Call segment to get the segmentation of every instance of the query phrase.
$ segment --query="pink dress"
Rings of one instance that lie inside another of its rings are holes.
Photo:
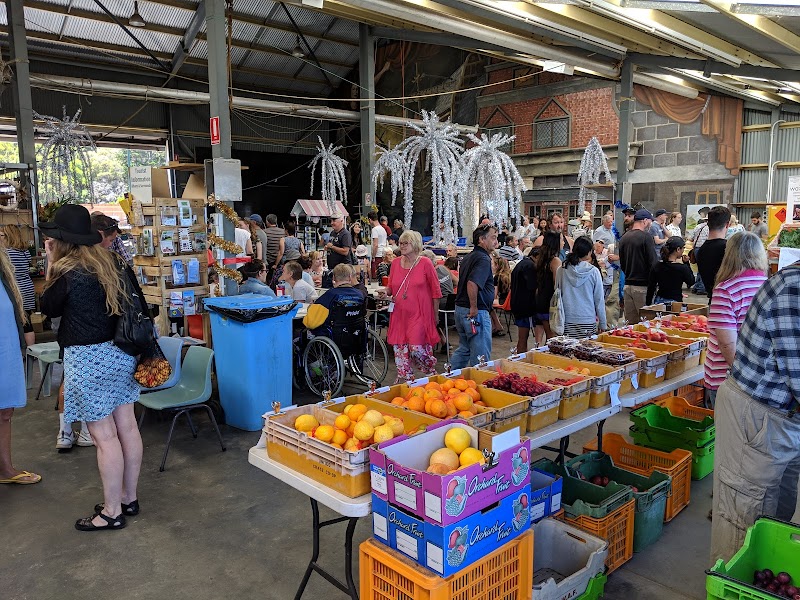
[[[395,260],[391,266],[388,290],[394,300],[394,309],[390,318],[387,340],[390,345],[418,345],[435,344],[439,342],[439,336],[436,327],[436,318],[433,307],[433,299],[442,297],[440,286],[434,267],[430,260],[421,256],[416,265],[410,271],[402,267],[401,259]]]

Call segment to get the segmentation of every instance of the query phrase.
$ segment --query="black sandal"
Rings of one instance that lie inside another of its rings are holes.
[[[97,513],[95,515],[77,520],[75,524],[75,528],[80,531],[92,531],[123,529],[126,525],[126,521],[124,515],[121,514],[115,518],[109,517],[102,513]],[[101,517],[107,524],[103,526],[95,526],[92,521],[96,516]]]
[[[126,516],[135,516],[139,514],[140,510],[138,499],[133,501],[129,504],[121,503],[122,514]],[[95,514],[101,513],[104,508],[104,503],[101,503],[94,506]]]

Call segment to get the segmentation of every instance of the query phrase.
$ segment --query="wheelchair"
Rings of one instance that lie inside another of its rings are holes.
[[[361,384],[368,385],[373,382],[380,387],[388,371],[389,361],[388,350],[383,340],[368,324],[366,302],[362,301],[341,299],[331,306],[327,329],[324,335],[313,335],[308,331],[303,331],[299,337],[296,350],[295,385],[304,379],[307,386],[315,394],[322,397],[325,391],[330,391],[332,397],[336,397],[341,391],[348,369]]]

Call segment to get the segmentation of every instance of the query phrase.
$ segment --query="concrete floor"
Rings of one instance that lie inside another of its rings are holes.
[[[73,528],[75,519],[91,514],[93,505],[103,500],[94,448],[76,448],[60,455],[54,448],[58,426],[53,397],[34,400],[35,388],[30,393],[27,407],[16,412],[13,422],[13,455],[16,467],[40,472],[44,481],[34,486],[0,485],[0,528],[4,537],[0,560],[1,599],[11,600],[118,599],[181,599],[260,598],[279,600],[293,598],[311,553],[309,500],[305,496],[248,464],[247,453],[260,434],[222,427],[228,452],[221,453],[207,418],[198,415],[199,437],[193,440],[184,420],[177,428],[165,473],[157,471],[169,422],[149,418],[142,432],[145,450],[139,491],[142,513],[128,520],[128,528],[118,532],[80,533]],[[703,599],[709,544],[712,477],[693,483],[691,504],[666,527],[660,542],[640,553],[609,578],[604,597],[612,599],[647,598],[651,600]],[[322,565],[339,574],[344,561],[342,525],[322,530]],[[347,597],[314,574],[303,598],[335,600]],[[629,423],[626,411],[607,421],[606,432],[626,433]],[[362,518],[356,530],[356,544],[371,536],[371,520]],[[508,356],[509,339],[495,338],[493,357]],[[593,428],[572,437],[571,451],[577,451],[593,434]],[[300,395],[295,400],[304,404],[309,398]],[[323,507],[323,519],[334,516]],[[538,451],[534,457],[551,455]],[[393,364],[388,377],[394,380]]]

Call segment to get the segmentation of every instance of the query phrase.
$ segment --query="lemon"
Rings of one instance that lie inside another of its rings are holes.
[[[317,427],[314,436],[321,441],[326,442],[330,442],[333,438],[336,431],[333,426],[329,425],[324,425]]]
[[[361,421],[365,421],[374,427],[377,427],[384,424],[385,421],[383,415],[379,411],[375,410],[368,410],[364,415]]]
[[[374,429],[374,442],[379,443],[390,440],[394,437],[394,433],[390,425],[380,425]]]
[[[403,420],[399,418],[394,418],[387,424],[390,426],[395,437],[402,435],[405,433]]]
[[[345,414],[340,415],[335,418],[334,426],[338,429],[344,431],[350,426],[351,420],[349,416]]]
[[[305,415],[300,415],[295,421],[294,426],[297,431],[309,432],[320,425],[316,418],[313,415],[307,414]]]
[[[482,452],[475,448],[465,448],[460,455],[459,460],[461,466],[465,467],[476,463],[481,464],[485,464],[485,459]]]
[[[366,441],[372,438],[374,434],[374,427],[364,419],[356,424],[354,431],[354,437],[359,440]]]
[[[471,446],[471,437],[468,431],[460,427],[453,427],[446,432],[444,440],[445,446],[454,452],[459,455],[467,448]]]
[[[348,437],[346,432],[341,430],[336,430],[331,441],[332,444],[342,446],[346,443]]]

